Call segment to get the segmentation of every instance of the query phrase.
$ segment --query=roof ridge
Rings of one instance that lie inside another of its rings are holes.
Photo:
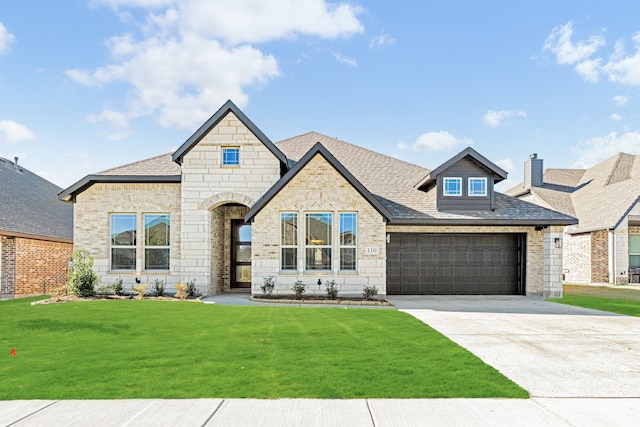
[[[619,152],[615,157],[617,157],[614,164],[609,172],[608,176],[605,181],[604,185],[606,186],[609,185],[620,163],[622,156],[623,152]]]

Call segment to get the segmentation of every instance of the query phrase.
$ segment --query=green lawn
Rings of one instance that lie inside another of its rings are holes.
[[[616,313],[640,317],[640,304],[637,300],[629,299],[619,299],[581,295],[564,295],[564,298],[550,299],[550,301],[566,304]]]
[[[278,307],[234,307],[181,302],[143,301],[101,301],[31,306],[29,300],[0,301],[0,399],[200,398],[205,397],[243,398],[360,398],[499,397],[527,398],[528,393],[468,352],[411,316],[394,310]],[[10,354],[12,347],[17,351],[15,357]]]

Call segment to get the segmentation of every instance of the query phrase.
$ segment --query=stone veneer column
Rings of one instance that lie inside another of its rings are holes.
[[[560,226],[550,226],[544,230],[544,262],[543,285],[543,298],[559,298],[563,296],[562,281],[562,275],[563,269],[562,262],[563,228]]]

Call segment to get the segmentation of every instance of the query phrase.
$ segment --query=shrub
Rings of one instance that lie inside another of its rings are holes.
[[[132,288],[134,291],[138,292],[138,296],[137,294],[136,299],[140,299],[139,300],[143,299],[148,283],[142,283],[137,286]]]
[[[337,299],[339,291],[339,287],[338,286],[333,279],[330,281],[325,283],[325,284],[327,295],[330,299]]]
[[[195,284],[196,280],[195,278],[190,280],[189,280],[186,285],[186,291],[187,297],[195,298],[197,294],[197,289]]]
[[[75,295],[83,298],[90,297],[95,295],[95,286],[98,280],[97,276],[93,270],[93,259],[85,249],[78,249],[73,253],[70,270],[68,274],[67,287],[70,292]]]
[[[177,292],[176,295],[180,300],[184,300],[185,299],[187,295],[186,290],[187,285],[183,283],[180,283],[175,285],[175,288]]]
[[[154,286],[154,292],[156,296],[160,297],[165,295],[165,285],[164,281],[159,279],[155,279]]]
[[[306,286],[300,279],[293,284],[292,289],[294,293],[296,299],[301,299],[302,295],[306,290]]]
[[[378,289],[374,286],[364,286],[362,293],[363,298],[368,299],[366,300],[374,299],[374,298],[378,293]]]
[[[124,292],[123,287],[123,279],[119,277],[112,285],[112,288],[115,294],[120,296],[123,295]]]
[[[273,293],[275,286],[275,281],[273,276],[269,276],[263,279],[263,285],[261,285],[261,289],[264,295],[267,296],[271,295]]]

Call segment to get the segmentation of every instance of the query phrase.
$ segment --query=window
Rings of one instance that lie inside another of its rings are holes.
[[[281,213],[281,270],[297,270],[297,213]]]
[[[356,270],[356,253],[357,213],[340,213],[340,270]]]
[[[306,270],[330,270],[332,267],[332,251],[331,247],[332,243],[332,213],[308,213],[306,216]]]
[[[468,178],[468,192],[469,196],[487,196],[487,178]]]
[[[136,214],[112,214],[110,227],[111,267],[112,270],[136,270]]]
[[[169,270],[170,250],[170,216],[166,214],[146,214],[144,217],[144,231],[145,235],[144,246],[144,270]]]
[[[444,178],[444,189],[443,196],[461,196],[462,192],[461,190],[462,178]]]
[[[640,234],[629,234],[629,268],[640,268]]]
[[[239,153],[240,149],[236,147],[222,147],[222,166],[237,166],[240,164]]]

